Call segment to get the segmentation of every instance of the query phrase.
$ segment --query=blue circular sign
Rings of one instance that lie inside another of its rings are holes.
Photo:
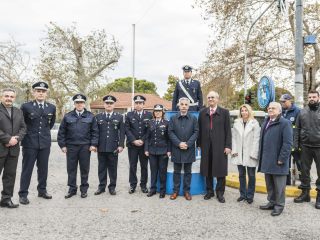
[[[269,104],[271,102],[275,100],[275,88],[273,80],[270,77],[264,76],[260,79],[257,90],[257,97],[258,103],[260,108],[265,109]]]

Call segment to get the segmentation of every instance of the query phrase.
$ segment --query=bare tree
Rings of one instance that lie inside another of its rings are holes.
[[[48,82],[51,88],[50,96],[54,99],[58,109],[58,113],[62,114],[62,109],[65,104],[72,95],[78,93],[82,93],[89,97],[88,102],[88,108],[95,91],[100,88],[103,80],[103,75],[108,69],[112,69],[119,60],[121,49],[118,43],[113,36],[108,36],[105,30],[97,30],[90,33],[89,35],[81,37],[78,33],[74,24],[69,28],[65,28],[61,27],[56,24],[51,22],[47,29],[47,37],[42,40],[42,45],[40,49],[41,57],[35,73],[42,79]]]

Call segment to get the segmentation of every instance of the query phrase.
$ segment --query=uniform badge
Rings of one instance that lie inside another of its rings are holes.
[[[40,87],[45,87],[45,84],[44,83],[40,83]]]
[[[294,122],[295,118],[293,117],[291,117],[290,120],[292,122]]]

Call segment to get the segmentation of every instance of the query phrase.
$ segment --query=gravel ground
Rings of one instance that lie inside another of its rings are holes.
[[[215,198],[208,201],[203,200],[203,196],[193,196],[193,201],[187,201],[180,196],[176,201],[171,201],[168,196],[164,199],[159,199],[157,195],[149,199],[138,190],[134,195],[127,194],[128,186],[128,167],[127,152],[121,153],[119,161],[117,195],[112,197],[108,192],[97,196],[93,194],[98,185],[96,153],[91,156],[91,170],[89,180],[90,186],[87,199],[81,199],[79,195],[67,200],[63,199],[67,189],[66,183],[67,178],[65,157],[60,151],[56,143],[53,143],[50,159],[48,185],[48,190],[53,196],[53,200],[45,200],[37,197],[36,186],[36,168],[34,172],[29,195],[30,204],[26,206],[21,206],[17,209],[0,209],[0,239],[91,239],[232,239],[320,239],[320,211],[314,208],[314,198],[311,203],[299,204],[294,204],[292,198],[287,198],[284,213],[278,217],[270,217],[270,211],[262,211],[258,209],[260,204],[266,204],[266,194],[256,194],[253,205],[235,202],[238,196],[238,190],[227,188],[225,193],[226,203],[221,205]],[[18,201],[17,194],[21,170],[21,161],[20,159],[15,191],[14,202]]]

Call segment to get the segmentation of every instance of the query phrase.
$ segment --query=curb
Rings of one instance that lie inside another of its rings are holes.
[[[267,193],[265,181],[264,176],[265,175],[261,173],[257,173],[256,176],[256,187],[255,192],[260,193]],[[239,189],[240,184],[239,183],[239,177],[238,173],[230,173],[226,178],[226,185],[230,187]],[[289,197],[296,197],[300,195],[301,191],[302,190],[298,189],[298,186],[286,186],[286,196]],[[315,198],[316,198],[317,192],[315,189],[311,189],[310,193],[310,197]]]

